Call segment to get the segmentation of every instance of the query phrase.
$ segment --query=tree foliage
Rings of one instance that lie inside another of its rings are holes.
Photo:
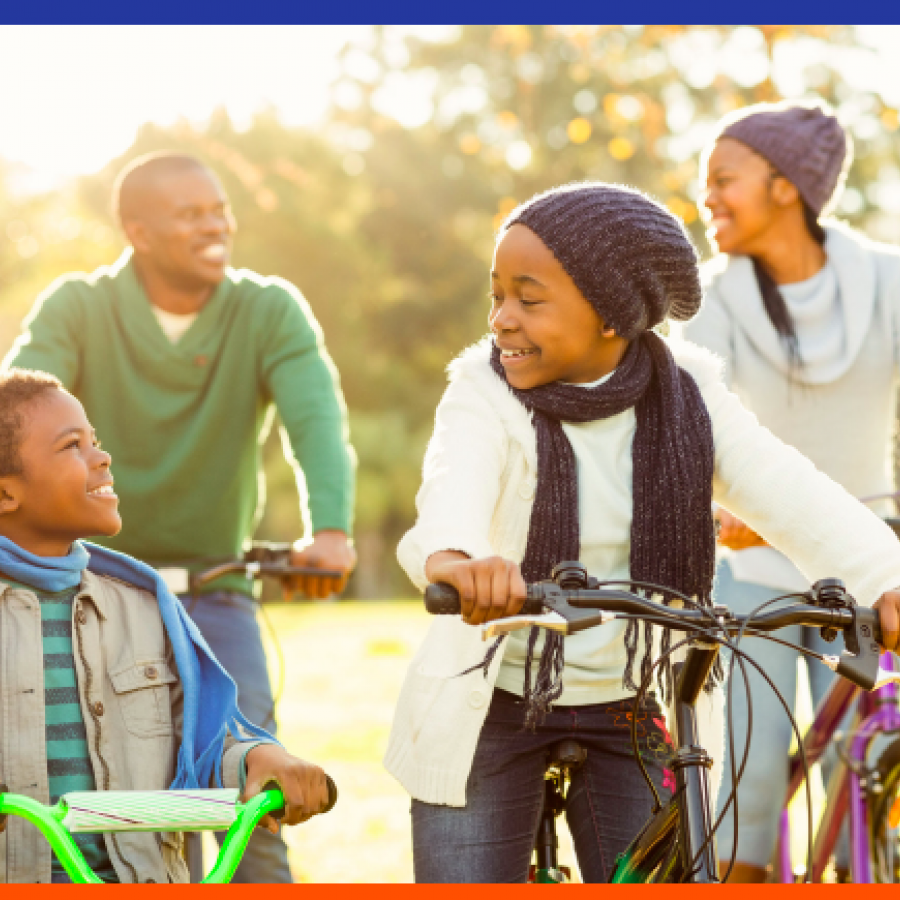
[[[857,37],[850,26],[687,27],[683,26],[469,26],[438,43],[375,28],[371,42],[345,48],[328,118],[318,129],[288,128],[272,110],[259,114],[249,129],[237,130],[222,111],[205,126],[145,126],[124,156],[60,193],[16,196],[10,193],[16,172],[0,166],[0,338],[7,347],[35,294],[58,274],[111,262],[122,245],[107,208],[112,180],[125,162],[146,151],[165,148],[194,152],[217,170],[230,195],[239,224],[235,264],[292,280],[311,301],[341,374],[361,466],[357,534],[362,565],[351,590],[368,597],[409,590],[393,559],[395,542],[412,521],[422,456],[450,359],[486,331],[488,269],[495,228],[505,214],[536,191],[571,180],[596,179],[633,184],[658,197],[685,221],[707,254],[697,207],[697,157],[722,114],[751,102],[814,93],[835,105],[855,136],[857,157],[840,214],[879,237],[900,241],[900,174],[897,146],[898,113],[872,90],[860,88],[851,78]],[[270,499],[261,532],[268,537],[294,538],[300,523],[289,473],[274,437],[267,448]]]

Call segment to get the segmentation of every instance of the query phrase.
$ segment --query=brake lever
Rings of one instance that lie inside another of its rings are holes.
[[[568,631],[569,623],[558,613],[552,610],[544,613],[510,616],[486,622],[481,625],[482,640],[486,641],[516,631],[533,627],[539,627],[565,635]]]
[[[878,610],[858,606],[854,605],[850,607],[853,614],[853,624],[844,631],[845,653],[839,656],[823,656],[823,662],[830,668],[866,691],[871,691],[890,683],[900,680],[900,674],[883,669],[880,665],[882,650],[878,642],[881,636],[880,621]]]
[[[900,671],[885,670],[882,666],[877,665],[874,675],[866,677],[865,683],[861,682],[856,669],[847,665],[847,661],[854,658],[849,656],[824,656],[823,661],[829,668],[866,690],[872,691],[877,690],[890,684],[900,684]],[[866,686],[871,683],[871,687]]]
[[[611,621],[616,617],[614,613],[587,608],[583,609],[573,607],[569,602],[563,590],[553,582],[542,582],[541,586],[541,601],[546,611],[539,614],[518,615],[494,620],[481,624],[482,639],[486,640],[526,628],[538,627],[565,635],[569,635]]]

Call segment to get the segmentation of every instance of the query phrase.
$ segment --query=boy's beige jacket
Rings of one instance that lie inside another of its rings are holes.
[[[73,643],[78,689],[97,789],[120,790],[165,790],[174,778],[181,730],[183,694],[155,597],[127,584],[86,571],[73,605]],[[0,780],[13,792],[26,795],[46,804],[49,800],[46,752],[41,614],[37,597],[27,590],[6,587],[0,595]],[[107,849],[121,883],[188,882],[188,872],[182,857],[183,836],[175,833],[125,833],[105,836]],[[0,834],[0,882],[51,882],[51,849],[40,833],[24,820],[10,816],[5,833]],[[240,743],[228,736],[223,757],[224,786],[237,788],[242,757],[248,748],[260,742]]]

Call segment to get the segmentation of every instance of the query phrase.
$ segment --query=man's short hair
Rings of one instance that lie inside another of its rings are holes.
[[[170,151],[158,151],[138,157],[126,166],[118,175],[113,188],[113,211],[120,223],[139,216],[147,188],[160,177],[197,169],[208,171],[208,167],[199,159],[191,155]]]
[[[52,390],[64,390],[62,383],[54,376],[45,372],[18,368],[12,368],[4,373],[0,373],[0,476],[21,475],[23,470],[20,449],[26,419],[25,406],[43,397]]]

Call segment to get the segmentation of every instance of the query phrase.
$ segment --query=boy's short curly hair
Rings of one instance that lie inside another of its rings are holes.
[[[24,407],[47,394],[50,390],[64,390],[62,383],[54,376],[41,371],[14,368],[0,374],[0,476],[17,475],[22,474],[22,462],[19,450],[25,423]]]

